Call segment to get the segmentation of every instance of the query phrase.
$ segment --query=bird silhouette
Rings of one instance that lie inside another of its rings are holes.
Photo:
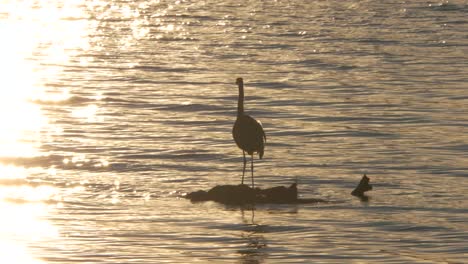
[[[253,154],[258,152],[260,160],[263,158],[266,139],[266,135],[260,122],[259,122],[250,116],[244,113],[244,93],[243,78],[237,78],[236,83],[239,89],[238,105],[237,110],[237,118],[234,124],[232,133],[234,140],[236,144],[243,152],[243,171],[241,184],[243,184],[247,160],[245,155],[246,151],[251,157],[252,188],[254,188],[254,163]]]

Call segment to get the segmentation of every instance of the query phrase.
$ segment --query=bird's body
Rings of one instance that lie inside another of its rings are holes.
[[[251,157],[252,186],[252,188],[254,187],[253,164],[253,154],[258,152],[260,160],[263,157],[266,139],[266,135],[260,122],[259,122],[250,116],[244,113],[244,94],[243,79],[239,78],[235,81],[238,85],[239,91],[238,105],[237,118],[234,124],[232,133],[235,142],[238,147],[243,150],[244,163],[243,170],[242,181],[242,185],[244,179],[246,163],[245,152],[247,152]]]
[[[258,152],[260,160],[264,154],[264,145],[266,136],[260,123],[249,115],[244,114],[237,117],[233,129],[233,134],[234,140],[238,147],[250,155],[254,155],[253,154]]]

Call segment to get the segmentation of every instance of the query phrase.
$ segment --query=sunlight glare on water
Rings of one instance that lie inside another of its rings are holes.
[[[85,26],[79,21],[62,22],[64,18],[80,17],[83,11],[77,7],[82,1],[67,1],[60,5],[53,1],[43,1],[35,3],[31,1],[0,1],[0,34],[2,38],[0,49],[0,71],[3,75],[0,79],[0,159],[0,213],[0,263],[23,263],[27,264],[47,263],[32,255],[29,243],[40,243],[46,239],[54,239],[59,237],[58,229],[47,219],[49,212],[61,204],[61,197],[54,185],[44,184],[40,181],[31,181],[28,177],[36,172],[52,171],[46,166],[43,170],[25,162],[15,165],[15,160],[26,160],[49,155],[42,151],[42,143],[51,130],[55,131],[41,106],[35,102],[60,102],[70,98],[66,87],[60,90],[47,89],[47,84],[54,81],[62,70],[56,65],[63,65],[78,48],[83,49],[87,47],[80,34]]]
[[[8,16],[0,25],[0,35],[3,36],[0,51],[0,70],[2,74],[0,81],[0,122],[2,126],[0,133],[0,156],[33,156],[37,150],[40,139],[40,130],[47,125],[47,119],[42,113],[40,107],[31,101],[36,100],[61,100],[66,99],[67,89],[61,90],[62,97],[57,97],[57,90],[49,98],[45,85],[60,74],[60,68],[53,66],[64,64],[69,60],[69,56],[79,48],[85,48],[87,43],[80,33],[84,31],[86,25],[79,21],[63,22],[63,18],[77,18],[83,15],[79,6],[81,1],[67,1],[59,5],[54,1],[42,1],[36,5],[32,2],[26,1],[2,1],[2,12]],[[34,57],[47,58],[47,61],[33,60]],[[42,67],[41,64],[47,64],[51,67]]]
[[[0,219],[0,263],[24,263],[28,264],[39,263],[46,263],[32,256],[27,243],[36,243],[45,239],[52,239],[58,237],[58,229],[45,219],[48,211],[55,207],[48,204],[50,200],[57,199],[57,191],[54,187],[45,185],[28,185],[26,180],[27,174],[27,170],[23,168],[1,165],[0,168],[0,211],[2,215]]]
[[[0,259],[1,263],[23,263],[27,264],[40,263],[46,263],[37,258],[33,257],[26,243],[36,243],[45,239],[52,239],[58,237],[58,230],[46,220],[41,219],[46,215],[48,210],[47,206],[40,203],[33,203],[45,197],[38,193],[33,189],[23,190],[28,192],[28,196],[35,195],[40,195],[33,199],[31,204],[4,200],[4,192],[10,192],[4,188],[1,188],[2,196],[0,199],[0,210],[2,214],[0,221]],[[19,193],[24,191],[22,190],[12,190],[13,193]]]
[[[47,122],[45,117],[41,113],[39,106],[35,105],[29,101],[34,95],[40,91],[37,81],[38,77],[34,70],[34,65],[27,60],[27,49],[31,48],[30,52],[32,52],[32,47],[24,47],[21,43],[27,43],[30,45],[33,40],[20,37],[17,39],[5,38],[2,42],[2,47],[0,50],[0,71],[3,73],[0,82],[1,89],[0,94],[0,123],[3,127],[0,131],[0,156],[30,156],[34,155],[37,147],[40,128]],[[15,24],[0,24],[0,35],[4,36],[15,35]],[[31,142],[23,142],[25,140]]]

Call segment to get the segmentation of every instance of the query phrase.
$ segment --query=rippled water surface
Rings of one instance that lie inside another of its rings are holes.
[[[0,263],[182,263],[203,262],[262,263],[311,262],[318,263],[468,263],[468,66],[468,1],[285,1],[124,1],[97,0],[53,1],[0,1],[0,124]],[[237,77],[243,77],[246,87],[246,111],[262,122],[268,138],[264,159],[256,162],[256,184],[262,188],[299,182],[300,196],[326,199],[332,203],[301,205],[259,205],[243,208],[212,203],[193,203],[178,197],[185,193],[222,184],[240,184],[243,156],[232,140],[231,131],[236,114]],[[364,173],[368,174],[374,187],[368,202],[363,202],[349,194]]]

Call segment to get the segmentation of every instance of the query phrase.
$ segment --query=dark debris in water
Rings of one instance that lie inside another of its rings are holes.
[[[298,192],[296,182],[289,187],[279,186],[265,189],[257,188],[252,188],[247,185],[218,185],[207,191],[200,190],[195,192],[188,193],[185,197],[193,202],[208,201],[213,201],[225,204],[236,204],[240,205],[247,204],[263,204],[267,203],[278,204],[304,204],[326,202],[325,200],[319,199],[302,199],[297,197]]]
[[[358,185],[351,193],[354,196],[358,197],[363,201],[368,201],[368,196],[365,195],[365,192],[372,190],[372,185],[369,184],[370,179],[368,178],[366,174],[365,174],[360,181]]]

